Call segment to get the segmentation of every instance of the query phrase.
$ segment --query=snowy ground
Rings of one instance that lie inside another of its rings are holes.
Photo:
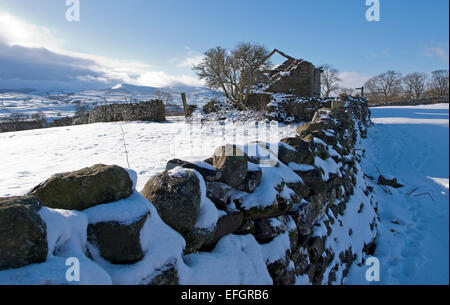
[[[366,174],[377,178],[380,173],[396,177],[406,187],[399,189],[395,189],[377,186],[374,180],[375,195],[379,203],[379,215],[381,219],[377,249],[374,256],[379,259],[381,267],[381,284],[449,284],[449,104],[438,105],[372,108],[372,116],[375,127],[369,128],[368,137],[363,143],[367,153],[362,165]],[[361,268],[354,266],[346,283],[351,284],[364,284],[366,267]]]
[[[441,105],[406,107],[385,107],[372,109],[375,126],[369,129],[368,138],[362,143],[367,152],[362,166],[366,174],[375,178],[380,174],[397,177],[406,187],[397,190],[379,187],[373,180],[376,198],[379,202],[380,221],[378,245],[375,255],[381,262],[381,284],[421,284],[448,283],[449,279],[449,168],[449,118],[449,106]],[[55,173],[75,170],[98,163],[112,164],[127,167],[121,126],[123,127],[130,165],[138,173],[137,190],[141,190],[149,177],[163,170],[168,160],[175,158],[190,160],[202,160],[213,155],[214,148],[229,140],[223,137],[231,132],[226,127],[213,122],[202,128],[197,125],[192,126],[180,121],[170,121],[166,123],[104,123],[7,133],[0,134],[0,196],[22,195]],[[255,134],[256,126],[242,124],[235,127],[237,142],[242,143],[258,139],[268,141],[267,133]],[[346,284],[366,284],[365,272],[368,268],[353,266]],[[295,126],[279,126],[279,137],[295,135]],[[244,241],[226,239],[221,245],[228,250],[234,243]],[[255,277],[247,277],[246,281],[251,282]],[[197,280],[205,283],[206,278]],[[195,265],[195,257],[190,264]],[[213,266],[217,260],[211,260]]]
[[[225,143],[232,143],[230,137],[235,129],[236,133],[236,143],[240,144],[257,139],[270,142],[270,128],[256,128],[255,123],[239,123],[234,128],[231,124],[221,125],[213,121],[202,127],[198,124],[189,125],[183,121],[171,121],[164,123],[135,122],[125,123],[105,123],[5,133],[0,133],[0,197],[7,196],[22,195],[55,173],[77,170],[97,163],[114,164],[128,168],[121,128],[123,128],[130,166],[138,175],[137,189],[141,190],[150,177],[163,171],[168,161],[175,158],[197,161],[212,157],[215,148]],[[281,138],[295,135],[295,125],[288,126],[280,125],[278,129]],[[278,142],[276,138],[271,142]],[[257,129],[260,133],[256,134]]]

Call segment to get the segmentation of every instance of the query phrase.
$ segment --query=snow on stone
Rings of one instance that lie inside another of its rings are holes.
[[[0,271],[0,283],[4,284],[25,285],[35,285],[37,284],[48,285],[73,284],[78,285],[107,285],[112,283],[110,276],[99,265],[87,258],[85,254],[86,246],[86,236],[88,221],[86,215],[80,212],[51,209],[42,207],[39,213],[46,224],[47,229],[48,251],[47,260],[40,264],[33,264],[20,268]],[[66,272],[68,268],[66,265],[66,260],[71,257],[75,257],[79,260],[80,266],[84,270],[80,274],[80,282],[68,282],[66,278]]]
[[[194,170],[189,170],[195,173],[200,183],[201,199],[199,216],[195,225],[196,228],[207,229],[213,230],[218,220],[219,216],[218,210],[214,204],[206,195],[206,185],[204,180],[202,176],[198,172]]]
[[[290,168],[295,171],[301,171],[303,172],[313,170],[315,167],[312,165],[304,164],[300,164],[292,162],[290,162],[289,165]]]
[[[327,181],[329,178],[329,174],[331,173],[338,174],[340,177],[341,175],[339,170],[342,165],[341,163],[337,163],[331,158],[326,159],[328,160],[324,160],[319,157],[315,156],[315,165],[323,170],[323,174],[322,176],[324,181]]]
[[[214,250],[210,253],[206,252],[186,255],[184,259],[186,266],[180,266],[179,273],[180,284],[201,285],[272,285],[273,281],[267,270],[264,257],[260,246],[252,235],[236,236],[238,235],[228,235],[220,240]]]
[[[261,245],[261,247],[265,261],[268,263],[273,263],[278,260],[285,258],[286,254],[286,251],[290,250],[290,243],[289,234],[290,233],[286,232],[276,237],[270,242],[266,244]]]
[[[271,206],[276,202],[276,197],[278,193],[275,187],[279,185],[283,182],[288,183],[302,182],[301,177],[296,174],[293,170],[281,162],[279,162],[279,167],[261,167],[263,173],[260,186],[256,189],[254,193],[236,192],[232,196],[231,200],[240,198],[242,201],[242,207],[248,210],[254,207],[258,207],[263,208]],[[283,198],[289,199],[290,195],[294,195],[294,193],[289,187],[285,186],[282,193]]]
[[[149,208],[148,201],[138,193],[134,192],[130,197],[111,203],[99,205],[95,206],[83,211],[87,215],[89,223],[94,224],[100,222],[115,221],[121,223],[125,225],[129,225],[133,223],[144,215],[149,212]]]

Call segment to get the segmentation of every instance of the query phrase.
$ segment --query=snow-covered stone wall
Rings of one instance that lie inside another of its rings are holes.
[[[181,160],[169,160],[165,171],[151,178],[139,194],[136,190],[136,173],[116,166],[97,165],[75,172],[58,174],[37,186],[25,197],[0,198],[0,283],[47,284],[66,284],[67,258],[76,258],[81,264],[80,281],[74,284],[340,284],[353,263],[363,264],[366,256],[374,251],[377,228],[377,207],[359,162],[363,153],[358,146],[370,121],[367,103],[364,99],[347,99],[330,103],[331,108],[320,108],[310,122],[299,126],[296,137],[282,139],[275,150],[269,143],[256,142],[243,145],[227,145],[217,148],[212,158],[192,163]]]

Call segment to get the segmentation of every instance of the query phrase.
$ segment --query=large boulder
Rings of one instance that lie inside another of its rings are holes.
[[[33,197],[18,197],[0,198],[0,270],[22,267],[26,265],[44,262],[47,259],[48,249],[46,229],[46,225],[39,215],[39,211],[41,207],[38,199]]]
[[[141,230],[150,214],[147,213],[130,224],[125,224],[115,221],[100,222],[98,223],[88,225],[88,241],[96,246],[99,250],[101,256],[105,259],[114,264],[130,264],[135,263],[142,259],[144,256],[140,241],[140,236]]]
[[[213,165],[222,172],[222,181],[231,186],[236,188],[240,186],[244,181],[247,176],[248,170],[248,157],[244,152],[234,145],[227,144],[216,149],[214,154]]]
[[[192,163],[178,159],[173,159],[168,162],[166,166],[166,171],[172,170],[173,169],[179,166],[189,169],[193,169],[200,173],[206,181],[208,181],[212,182],[220,180],[222,173],[215,168],[209,164],[205,162],[200,162]]]
[[[171,171],[166,171],[149,179],[141,194],[154,205],[163,221],[177,231],[182,234],[193,230],[199,215],[201,199],[200,181],[196,174],[193,170],[189,170],[177,168]]]
[[[113,165],[109,166],[100,164],[72,172],[56,174],[46,181],[35,187],[30,193],[35,196],[41,201],[43,205],[51,208],[81,211],[94,206],[102,204],[117,201],[129,197],[133,192],[133,183],[127,171],[120,167]]]

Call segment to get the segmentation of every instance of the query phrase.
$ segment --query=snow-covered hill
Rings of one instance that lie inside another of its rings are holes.
[[[36,91],[29,89],[24,92],[8,92],[0,93],[0,119],[7,117],[14,113],[30,115],[40,111],[44,112],[50,120],[73,115],[77,105],[87,105],[91,107],[104,104],[133,102],[142,101],[158,98],[163,98],[165,103],[167,95],[170,95],[169,103],[182,106],[181,95],[182,92],[186,93],[188,103],[201,107],[213,98],[217,99],[223,97],[220,93],[204,87],[192,87],[181,85],[161,88],[121,84],[116,86],[102,90],[93,90],[71,93],[44,90]]]

